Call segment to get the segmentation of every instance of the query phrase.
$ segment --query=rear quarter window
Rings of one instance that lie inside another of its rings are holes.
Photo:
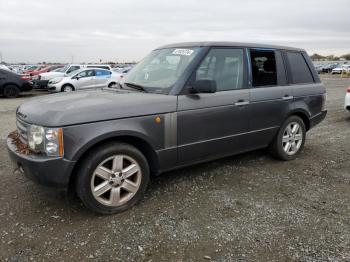
[[[311,72],[309,67],[306,62],[301,52],[286,52],[286,56],[288,60],[289,66],[289,82],[292,84],[301,84],[314,83],[314,80]]]

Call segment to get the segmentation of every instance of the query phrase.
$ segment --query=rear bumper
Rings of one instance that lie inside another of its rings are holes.
[[[21,88],[21,91],[25,92],[27,91],[31,91],[33,88],[33,83],[32,81],[28,81],[24,83]]]
[[[315,126],[324,120],[327,114],[327,110],[323,110],[325,111],[322,111],[311,118],[310,119],[310,128],[314,127]]]
[[[67,160],[63,158],[52,158],[34,154],[27,155],[23,154],[18,151],[16,146],[11,138],[7,138],[7,146],[9,154],[11,160],[14,164],[16,168],[28,178],[42,185],[60,188],[66,188],[68,185],[70,176],[76,162]]]

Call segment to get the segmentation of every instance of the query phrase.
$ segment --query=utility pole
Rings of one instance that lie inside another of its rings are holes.
[[[74,61],[74,56],[72,54],[71,58],[71,62],[73,65]]]
[[[0,54],[0,63],[2,63],[3,59],[1,51]]]

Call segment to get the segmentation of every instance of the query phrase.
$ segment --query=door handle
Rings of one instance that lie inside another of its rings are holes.
[[[240,106],[238,107],[244,106],[249,104],[249,101],[239,100],[235,103],[233,104],[236,106]]]
[[[284,95],[286,96],[282,97],[283,100],[291,100],[295,97],[288,95]]]

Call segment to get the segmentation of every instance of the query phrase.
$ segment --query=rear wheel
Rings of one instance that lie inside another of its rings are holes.
[[[270,147],[270,151],[272,155],[280,159],[285,160],[291,160],[295,159],[302,149],[304,145],[306,136],[306,130],[305,125],[303,121],[300,117],[296,116],[291,116],[284,122]]]
[[[5,86],[3,91],[3,95],[8,98],[15,98],[19,96],[20,91],[18,87],[14,85],[9,85]]]
[[[76,188],[78,195],[82,201],[88,208],[97,213],[104,214],[109,214],[118,213],[130,208],[138,202],[143,196],[149,181],[149,166],[147,161],[143,154],[136,148],[127,144],[116,142],[99,147],[88,155],[83,162],[78,173]]]

